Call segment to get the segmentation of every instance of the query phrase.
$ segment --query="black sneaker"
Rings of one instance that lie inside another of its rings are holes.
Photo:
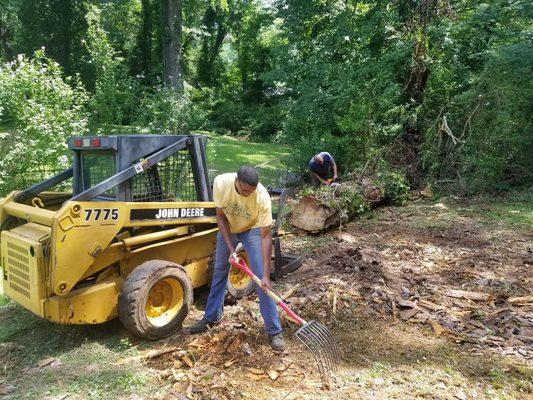
[[[190,326],[187,330],[189,334],[195,334],[202,333],[215,326],[218,325],[218,321],[217,323],[209,322],[203,319]]]
[[[285,344],[284,338],[282,333],[280,331],[280,333],[273,335],[272,334],[269,338],[272,349],[276,351],[281,351],[285,350],[286,345]]]

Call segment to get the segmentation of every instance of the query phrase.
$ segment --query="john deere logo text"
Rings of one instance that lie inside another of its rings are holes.
[[[168,208],[163,209],[159,209],[155,216],[156,219],[185,218],[198,217],[204,217],[204,208]]]

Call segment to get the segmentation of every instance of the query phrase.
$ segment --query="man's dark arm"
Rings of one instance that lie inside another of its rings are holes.
[[[222,234],[223,239],[227,246],[230,252],[230,260],[234,256],[235,250],[232,241],[231,236],[231,232],[229,226],[229,222],[222,209],[217,207],[216,210],[216,218],[220,233]]]
[[[261,227],[261,242],[263,261],[263,279],[261,280],[263,289],[267,288],[270,289],[272,288],[272,284],[270,278],[271,265],[272,247],[272,243],[271,226]]]

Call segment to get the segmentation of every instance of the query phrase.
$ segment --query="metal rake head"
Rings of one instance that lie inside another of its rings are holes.
[[[296,333],[297,338],[306,346],[313,355],[316,361],[323,382],[328,386],[331,382],[332,375],[337,371],[340,360],[340,353],[336,342],[332,334],[327,327],[317,321],[311,320],[303,325]]]

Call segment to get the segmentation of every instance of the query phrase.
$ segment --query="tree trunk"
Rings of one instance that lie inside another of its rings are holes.
[[[376,207],[387,202],[387,198],[384,188],[376,185],[369,179],[364,178],[360,183],[352,182],[343,183],[340,187],[330,189],[332,195],[330,199],[334,199],[336,190],[357,195],[353,197],[354,203],[347,203],[348,209],[340,209],[340,204],[335,204],[335,201],[331,201],[331,205],[327,205],[319,199],[311,195],[302,197],[291,211],[291,224],[298,228],[308,232],[319,232],[341,224],[342,220],[345,222],[367,209]],[[353,206],[359,203],[358,197],[363,200],[366,206],[363,208]]]
[[[150,0],[141,0],[142,14],[142,25],[137,38],[137,56],[135,61],[134,72],[139,74],[143,74],[147,77],[151,76],[152,68],[152,53],[153,17],[152,15],[153,11],[153,7]]]
[[[13,58],[13,53],[11,44],[9,39],[10,35],[10,31],[7,25],[3,25],[1,20],[0,23],[0,56],[4,55],[2,56],[6,60],[12,60]]]
[[[163,21],[164,25],[163,44],[163,72],[164,82],[167,87],[173,89],[179,94],[183,93],[183,80],[181,66],[181,45],[182,23],[182,7],[181,0],[164,0],[163,9]]]

